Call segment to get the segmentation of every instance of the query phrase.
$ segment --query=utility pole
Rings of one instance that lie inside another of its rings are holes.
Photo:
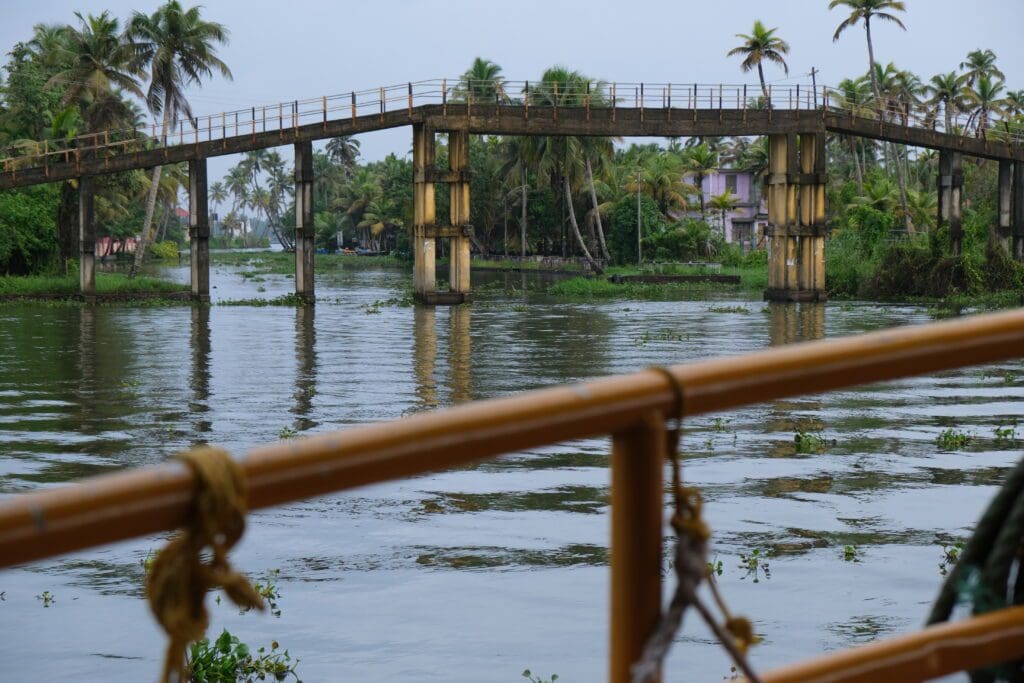
[[[641,168],[638,164],[637,175],[637,220],[638,268],[642,267],[642,223],[640,197]]]

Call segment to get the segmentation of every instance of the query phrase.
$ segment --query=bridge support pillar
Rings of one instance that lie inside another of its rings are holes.
[[[962,161],[962,153],[948,149],[940,149],[938,183],[938,197],[939,225],[948,224],[950,249],[953,256],[961,253],[963,236],[961,200],[963,184]]]
[[[191,292],[194,299],[201,302],[210,301],[209,224],[207,160],[203,158],[189,161],[189,223],[191,278]]]
[[[295,234],[295,260],[296,264],[295,289],[297,297],[309,302],[315,301],[314,277],[315,231],[313,197],[313,184],[314,180],[312,142],[306,141],[294,144],[296,229]]]
[[[435,194],[434,184],[429,172],[435,168],[435,148],[434,131],[423,124],[414,124],[413,129],[414,214],[413,240],[412,246],[414,259],[414,296],[416,300],[425,303],[436,303],[436,249],[434,228],[436,219]]]
[[[469,165],[469,131],[451,131],[449,135],[449,145],[448,149],[450,176],[449,180],[450,200],[450,219],[454,234],[450,239],[450,267],[449,271],[450,289],[453,296],[462,294],[462,301],[468,301],[471,295],[471,236],[473,228],[470,222],[470,181],[468,173]]]
[[[81,177],[78,184],[79,196],[79,254],[80,292],[87,302],[95,301],[96,290],[95,277],[95,248],[96,234],[94,218],[94,204],[93,181],[92,177]]]
[[[824,136],[820,134],[781,134],[769,136],[768,212],[769,216],[769,280],[765,298],[774,301],[822,301],[826,299],[824,245],[827,229],[825,222],[825,169]]]
[[[1012,214],[1012,255],[1017,261],[1024,262],[1024,162],[1017,160],[1014,164],[1012,187]]]

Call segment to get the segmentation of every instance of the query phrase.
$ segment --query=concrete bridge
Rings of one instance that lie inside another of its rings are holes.
[[[963,120],[954,119],[948,131],[943,118],[912,109],[868,110],[849,106],[832,88],[791,86],[770,89],[766,99],[755,86],[615,83],[560,93],[557,85],[507,81],[500,85],[441,79],[234,111],[175,122],[165,137],[157,129],[104,131],[68,140],[43,141],[27,154],[0,159],[0,190],[77,178],[79,182],[81,291],[86,298],[95,295],[95,237],[92,178],[98,175],[188,161],[189,177],[192,294],[201,301],[209,298],[207,158],[293,144],[295,153],[296,251],[296,295],[314,299],[313,141],[405,126],[412,126],[414,177],[414,281],[417,300],[432,304],[458,304],[470,299],[470,135],[667,137],[768,135],[769,282],[766,299],[790,301],[816,301],[825,299],[825,240],[826,134],[843,134],[939,150],[939,223],[948,225],[953,250],[958,253],[962,239],[961,207],[964,154],[999,162],[999,237],[1017,260],[1024,260],[1024,136],[1000,123],[969,137]],[[450,289],[436,290],[435,247],[438,239],[450,240]],[[437,183],[448,184],[451,200],[448,221],[438,222],[433,194]],[[436,168],[435,141],[438,133],[448,135],[449,168]]]

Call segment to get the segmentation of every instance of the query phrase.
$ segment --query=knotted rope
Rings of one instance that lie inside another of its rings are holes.
[[[975,615],[1010,605],[1024,604],[1024,458],[1009,474],[1002,487],[978,521],[974,533],[962,551],[956,564],[947,576],[926,623],[931,624],[948,620],[956,604],[961,601],[969,602]],[[1019,661],[1007,665],[1009,670],[986,669],[970,672],[973,683],[989,683],[998,679],[1024,680],[1024,662]]]
[[[708,543],[712,531],[702,516],[703,500],[698,488],[682,486],[679,448],[684,407],[684,390],[677,378],[666,368],[655,366],[648,369],[659,373],[667,380],[675,396],[675,427],[666,431],[666,451],[671,463],[671,483],[674,507],[671,525],[676,536],[674,563],[676,578],[676,589],[668,607],[663,613],[646,643],[640,658],[631,668],[632,683],[646,683],[655,679],[681,625],[685,611],[692,604],[729,654],[737,667],[751,683],[758,683],[759,679],[746,660],[746,652],[757,640],[750,622],[746,618],[732,616],[707,569]],[[721,623],[697,594],[698,587],[705,576],[709,579],[708,584],[715,602],[723,616]]]
[[[173,456],[189,465],[197,482],[186,526],[157,555],[148,574],[146,589],[151,609],[170,638],[164,664],[162,680],[166,683],[182,683],[187,680],[185,655],[188,644],[202,638],[208,626],[209,615],[205,606],[205,594],[212,588],[221,587],[232,601],[241,608],[264,609],[263,601],[244,576],[232,568],[227,557],[228,552],[241,537],[245,527],[246,501],[246,483],[242,467],[222,449],[203,447]],[[208,563],[203,561],[202,552],[210,548]]]

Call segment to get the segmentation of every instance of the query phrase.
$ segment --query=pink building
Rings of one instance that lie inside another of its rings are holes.
[[[707,221],[712,228],[721,231],[727,242],[737,242],[748,248],[757,248],[761,245],[764,229],[767,225],[767,208],[758,183],[753,173],[748,171],[724,168],[704,177],[702,184],[702,188],[706,204]],[[728,189],[736,198],[734,209],[725,215],[724,226],[720,213],[709,206],[711,198],[725,193]],[[699,210],[690,210],[688,216],[699,217]],[[690,183],[694,180],[690,175]]]

